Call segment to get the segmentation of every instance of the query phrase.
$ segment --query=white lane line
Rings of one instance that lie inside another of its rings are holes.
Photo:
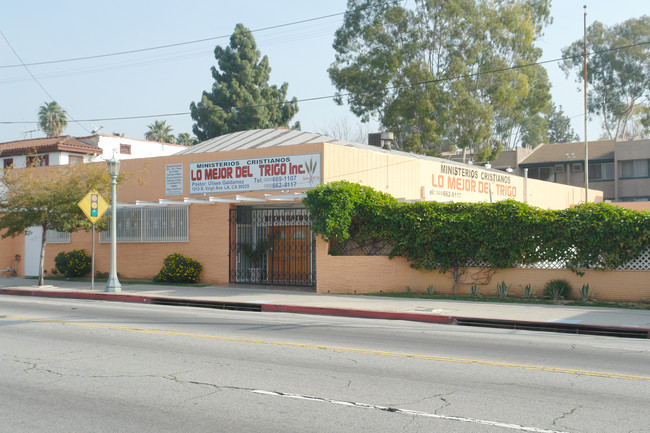
[[[454,416],[448,416],[406,409],[388,407],[356,402],[350,402],[334,400],[311,396],[262,390],[252,390],[253,393],[272,396],[276,396],[327,403],[345,406],[357,407],[367,409],[372,409],[395,413],[400,413],[408,415],[471,423],[475,424],[492,426],[527,432],[540,433],[570,433],[568,432],[544,429],[494,421]]]

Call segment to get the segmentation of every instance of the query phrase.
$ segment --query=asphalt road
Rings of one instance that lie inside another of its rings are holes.
[[[650,344],[643,340],[448,326],[407,322],[271,313],[240,312],[89,301],[1,296],[0,301],[0,431],[5,432],[387,432],[650,432]]]

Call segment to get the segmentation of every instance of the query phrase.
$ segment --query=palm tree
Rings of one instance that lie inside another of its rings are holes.
[[[67,112],[61,108],[55,100],[49,103],[45,102],[43,106],[40,107],[39,114],[39,127],[46,133],[47,137],[51,137],[60,136],[67,125]]]
[[[197,144],[198,140],[198,139],[190,134],[191,133],[183,132],[185,133],[180,133],[177,138],[176,143],[180,145],[191,146]]]
[[[166,121],[160,121],[156,120],[152,125],[148,125],[149,130],[145,134],[145,138],[148,140],[169,143],[175,143],[175,137],[171,133],[173,127],[166,125]]]

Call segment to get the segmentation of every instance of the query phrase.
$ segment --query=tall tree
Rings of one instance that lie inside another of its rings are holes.
[[[89,165],[83,165],[13,169],[6,169],[0,173],[0,230],[4,229],[3,238],[21,235],[34,226],[40,226],[42,230],[39,275],[39,286],[44,284],[44,264],[47,229],[68,232],[91,228],[91,224],[76,204],[91,190],[97,190],[106,197],[110,194],[110,180],[105,166]]]
[[[553,104],[551,113],[547,116],[548,126],[548,143],[565,143],[578,141],[581,138],[576,134],[571,125],[570,119],[564,113],[561,105],[557,110],[554,104]]]
[[[198,143],[198,139],[189,133],[185,132],[182,133],[179,133],[176,142],[178,144],[186,146],[192,146]]]
[[[557,108],[554,103],[550,103],[543,111],[533,116],[529,116],[524,119],[522,123],[521,140],[522,145],[529,146],[533,148],[542,143],[565,143],[578,141],[579,137],[572,128],[570,120],[565,114],[561,106]]]
[[[648,100],[650,96],[650,46],[647,42],[650,38],[650,16],[645,15],[638,18],[633,18],[608,28],[597,20],[587,28],[587,47],[589,54],[587,68],[588,98],[588,113],[600,116],[603,127],[610,139],[626,137],[631,117],[639,114],[638,107],[645,112],[650,112]],[[565,59],[561,65],[568,77],[574,71],[578,83],[584,83],[583,48],[584,40],[580,40],[561,50]]]
[[[43,106],[40,107],[38,116],[39,118],[39,127],[46,133],[47,137],[55,137],[61,135],[67,125],[67,112],[61,108],[55,100],[51,102],[45,102]]]
[[[148,125],[149,130],[145,134],[145,138],[148,140],[161,142],[168,143],[174,143],[176,139],[171,133],[173,128],[169,125],[166,124],[166,121],[160,121],[156,120],[153,124]]]
[[[289,122],[298,111],[297,98],[287,101],[288,83],[284,83],[279,87],[268,83],[271,70],[267,56],[261,57],[254,38],[249,30],[241,24],[237,24],[227,47],[216,46],[214,53],[219,66],[211,68],[212,76],[215,81],[210,92],[204,91],[201,100],[190,105],[192,119],[196,122],[193,126],[193,132],[200,141],[228,133],[250,129],[267,128],[282,126],[287,127]]]
[[[508,144],[507,139],[520,120],[513,120],[516,113],[537,114],[550,100],[548,78],[537,68],[521,67],[533,63],[540,57],[541,51],[532,44],[550,21],[550,0],[513,0],[505,2],[486,0],[415,0],[413,8],[408,9],[399,2],[379,2],[372,0],[349,0],[343,25],[337,30],[334,43],[336,59],[329,69],[330,78],[339,92],[338,103],[344,102],[343,92],[352,112],[365,121],[374,116],[386,129],[393,130],[404,149],[435,154],[453,147],[466,148],[476,146],[500,147]]]

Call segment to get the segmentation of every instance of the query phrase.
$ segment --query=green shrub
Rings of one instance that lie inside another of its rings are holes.
[[[522,296],[527,299],[531,298],[535,295],[536,291],[531,284],[526,284],[526,285],[522,287],[521,292],[522,290]]]
[[[348,240],[369,241],[391,248],[390,257],[404,257],[415,269],[436,270],[442,273],[454,271],[453,295],[459,277],[467,267],[484,262],[491,271],[546,261],[562,261],[575,273],[582,275],[585,269],[614,269],[637,257],[650,247],[650,214],[623,208],[605,203],[587,203],[565,210],[545,210],[512,200],[505,200],[494,203],[444,203],[432,201],[399,204],[394,198],[364,186],[347,182],[333,182],[308,190],[303,202],[311,214],[313,232],[328,240],[344,241]]]
[[[506,285],[505,281],[500,282],[502,283],[497,283],[497,294],[499,298],[504,298],[508,296],[508,292],[511,286],[512,285]]]
[[[66,277],[77,277],[85,275],[91,271],[92,263],[91,256],[84,250],[74,250],[67,252],[60,252],[55,258],[55,267],[57,271],[61,273]]]
[[[568,281],[564,279],[554,279],[547,282],[544,288],[544,293],[545,297],[552,298],[555,302],[559,299],[569,299],[572,291],[572,287]]]
[[[156,282],[196,283],[200,281],[200,275],[202,271],[202,265],[196,260],[178,253],[175,253],[168,256],[164,261],[163,267],[153,279]]]
[[[579,291],[580,299],[584,302],[592,301],[595,296],[595,293],[591,292],[590,289],[589,284],[583,284]]]

